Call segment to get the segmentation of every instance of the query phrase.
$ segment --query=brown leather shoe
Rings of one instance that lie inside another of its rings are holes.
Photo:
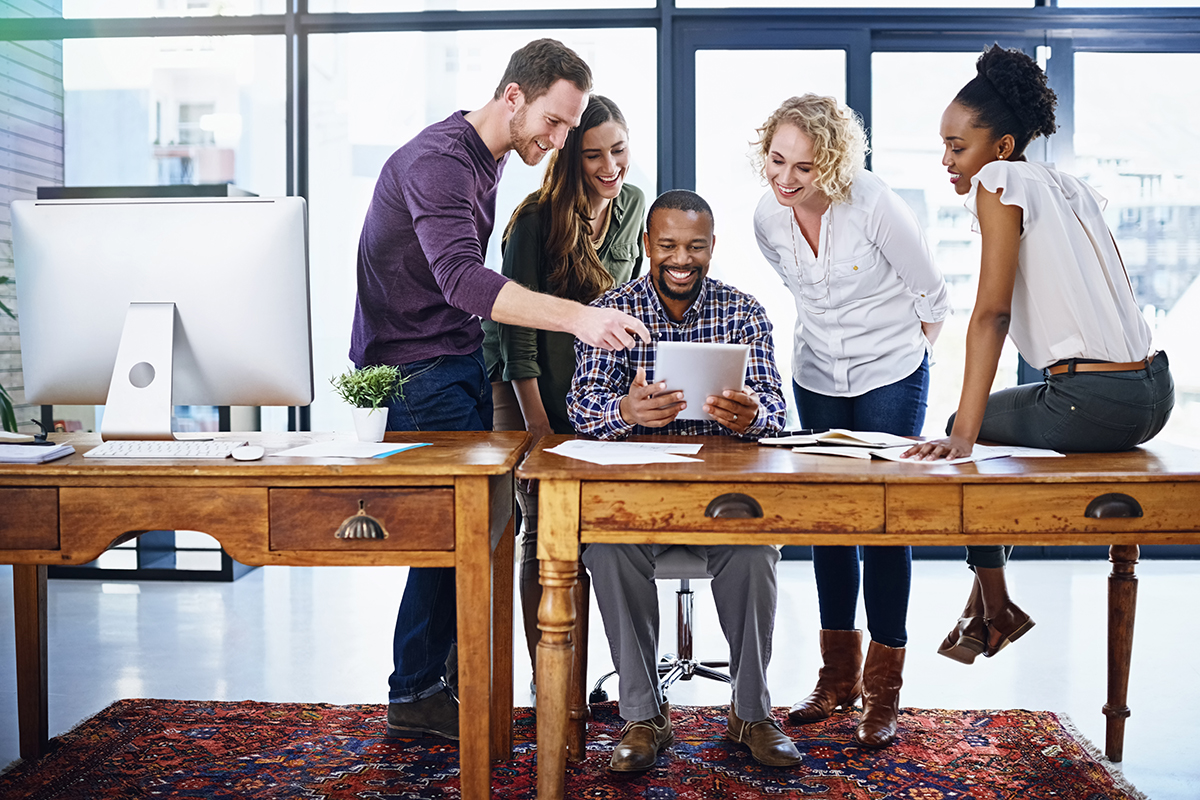
[[[770,716],[764,719],[751,722],[740,721],[731,703],[725,737],[733,741],[747,746],[753,758],[759,763],[774,767],[789,767],[799,764],[802,758],[794,743],[783,731],[778,721]]]
[[[980,615],[960,617],[955,627],[946,637],[937,652],[942,655],[964,664],[972,664],[977,656],[985,652],[986,646],[987,627],[984,618]]]
[[[627,722],[622,732],[622,738],[615,748],[610,759],[609,770],[616,772],[639,772],[649,770],[655,765],[658,752],[673,741],[669,703],[663,702],[658,717],[648,720]]]
[[[902,683],[902,674],[906,650],[902,648],[892,648],[871,640],[868,650],[863,671],[863,715],[855,733],[857,743],[870,748],[882,748],[892,744],[898,733],[899,694]]]
[[[987,646],[984,654],[987,658],[994,656],[1009,644],[1017,640],[1030,630],[1035,624],[1028,614],[1012,603],[1008,601],[993,618],[986,620],[987,632]]]
[[[797,725],[827,719],[838,707],[848,709],[859,697],[862,690],[862,630],[820,630],[820,644],[823,662],[815,689],[808,697],[794,705],[789,711],[788,721]]]

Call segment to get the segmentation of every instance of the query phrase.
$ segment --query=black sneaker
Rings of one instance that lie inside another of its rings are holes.
[[[446,689],[425,699],[411,703],[389,703],[387,713],[387,736],[394,738],[413,738],[432,735],[455,740],[459,740],[459,705],[457,699]]]

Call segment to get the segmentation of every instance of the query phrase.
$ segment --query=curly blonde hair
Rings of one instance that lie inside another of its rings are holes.
[[[848,107],[840,106],[835,98],[810,94],[787,99],[757,131],[759,139],[753,143],[756,168],[765,181],[765,166],[770,153],[771,142],[779,126],[783,124],[794,125],[813,141],[813,153],[814,185],[834,204],[849,202],[854,177],[865,166],[865,157],[869,149],[860,116]]]

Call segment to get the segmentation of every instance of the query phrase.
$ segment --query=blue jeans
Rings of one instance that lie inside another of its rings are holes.
[[[854,630],[860,582],[860,549],[863,564],[861,580],[869,633],[872,640],[889,647],[904,647],[907,640],[906,621],[911,582],[911,548],[874,546],[813,546],[813,559],[822,628],[828,630]],[[848,397],[820,395],[793,384],[801,426],[814,429],[842,428],[851,430],[884,432],[906,436],[919,435],[924,424],[929,378],[928,358],[905,379],[858,396]]]
[[[410,568],[396,623],[393,648],[394,670],[389,679],[389,702],[414,702],[432,696],[444,688],[445,663],[456,634],[456,599],[455,570],[451,568]],[[405,380],[402,397],[395,398],[388,406],[388,431],[483,431],[492,429],[491,385],[487,378],[482,353],[480,349],[468,356],[443,356],[400,365],[401,375]]]

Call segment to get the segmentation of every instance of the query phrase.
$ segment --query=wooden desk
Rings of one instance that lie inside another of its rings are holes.
[[[388,433],[387,441],[432,443],[387,459],[311,459],[270,457],[270,453],[311,442],[332,440],[333,434],[218,434],[250,439],[266,448],[268,456],[260,461],[84,459],[81,454],[99,442],[96,435],[62,435],[55,438],[75,445],[76,455],[41,465],[0,464],[0,562],[13,564],[20,748],[23,759],[43,754],[48,740],[46,565],[88,563],[130,531],[192,529],[212,534],[235,559],[250,565],[397,565],[456,568],[462,792],[467,799],[490,796],[490,761],[511,756],[512,680],[513,467],[526,446],[527,433]],[[333,535],[343,521],[359,512],[360,504],[388,530],[388,539],[338,539]]]
[[[1140,544],[1200,543],[1200,451],[1156,443],[1128,453],[1072,455],[1048,459],[1001,459],[966,465],[905,464],[796,454],[787,449],[741,443],[726,437],[655,437],[646,441],[703,441],[702,463],[603,467],[543,452],[569,437],[545,437],[516,472],[518,477],[540,480],[538,553],[543,596],[539,610],[538,683],[538,797],[543,800],[563,797],[565,759],[581,760],[587,715],[582,680],[570,678],[576,619],[570,592],[576,584],[579,542],[730,544],[887,545],[1013,544],[1018,545],[1110,545],[1108,691],[1106,753],[1114,761],[1121,761],[1136,593],[1135,565]],[[753,498],[762,508],[759,520],[713,517],[714,500],[724,495]],[[947,606],[948,620],[959,609]]]

